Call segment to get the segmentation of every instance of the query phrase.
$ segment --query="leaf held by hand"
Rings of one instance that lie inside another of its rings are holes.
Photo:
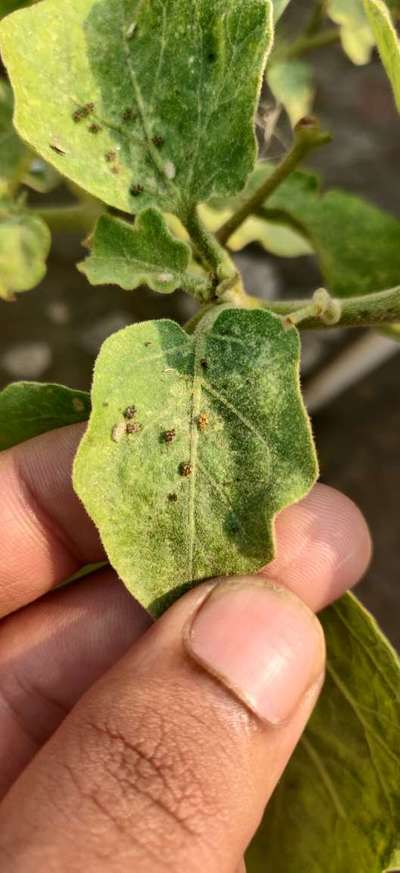
[[[183,590],[206,577],[255,571],[274,556],[274,516],[285,506],[302,498],[316,480],[317,464],[308,421],[299,390],[299,339],[296,329],[286,329],[282,321],[267,311],[221,310],[207,317],[191,337],[172,321],[157,321],[134,325],[112,336],[103,346],[96,365],[92,397],[93,413],[75,462],[74,486],[99,530],[110,560],[129,590],[154,614],[158,614]]]

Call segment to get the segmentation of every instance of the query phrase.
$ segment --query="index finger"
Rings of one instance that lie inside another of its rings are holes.
[[[98,533],[72,488],[71,471],[74,454],[84,429],[83,425],[73,425],[36,438],[0,455],[0,618],[36,599],[63,581],[85,564],[104,560],[105,556]],[[317,485],[306,499],[282,512],[277,521],[277,558],[268,568],[268,577],[282,581],[315,610],[320,609],[358,581],[368,565],[371,548],[368,529],[363,517],[353,502],[335,490],[323,485]]]

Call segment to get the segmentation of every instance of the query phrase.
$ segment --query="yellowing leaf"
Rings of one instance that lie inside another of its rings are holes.
[[[328,0],[327,10],[329,15],[334,22],[340,26],[343,49],[351,60],[358,65],[362,65],[369,62],[374,44],[374,39],[366,17],[363,5],[363,0]]]
[[[46,271],[46,262],[51,243],[51,236],[47,225],[38,217],[20,207],[4,201],[0,201],[0,298],[7,300],[12,299],[15,293],[31,290],[44,278]]]
[[[16,125],[21,135],[64,174],[107,203],[131,213],[150,206],[185,216],[191,206],[216,194],[228,195],[242,189],[256,158],[255,116],[265,63],[272,43],[272,8],[270,0],[174,0],[147,4],[137,0],[47,0],[7,18],[1,25],[1,48],[16,94]]]
[[[247,861],[247,873],[383,873],[391,862],[398,843],[400,831],[400,666],[398,657],[371,617],[350,594],[321,615],[327,641],[328,655],[327,679],[322,696],[304,737],[300,743],[266,811],[263,822],[250,849]]]
[[[267,311],[218,308],[202,321],[192,337],[172,321],[157,321],[134,325],[110,337],[103,346],[95,368],[92,396],[93,408],[88,430],[75,458],[74,487],[98,528],[110,561],[130,591],[154,614],[158,614],[182,591],[206,577],[255,571],[272,558],[274,551],[274,517],[281,508],[302,498],[316,480],[317,464],[308,421],[299,390],[299,339],[296,329],[285,329],[282,321]]]
[[[389,12],[385,3],[380,0],[365,0],[365,6],[367,14],[376,42],[382,61],[392,86],[397,107],[400,113],[400,43]]]
[[[312,66],[306,62],[297,60],[279,62],[272,64],[267,75],[268,84],[276,100],[286,109],[293,127],[297,124],[299,120],[311,112],[315,95],[315,87]]]

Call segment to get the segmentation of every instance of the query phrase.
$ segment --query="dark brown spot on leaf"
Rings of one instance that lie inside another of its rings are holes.
[[[142,185],[139,184],[131,186],[130,190],[130,194],[135,197],[139,196],[140,195],[144,192],[144,189]]]
[[[176,436],[176,432],[175,429],[171,429],[166,431],[162,434],[162,438],[165,443],[171,443],[175,440]]]
[[[208,426],[209,422],[209,418],[207,414],[208,413],[203,413],[199,415],[198,420],[198,428],[200,432],[205,432]]]
[[[126,433],[130,435],[136,434],[140,432],[141,430],[141,426],[139,423],[135,422],[131,421],[133,422],[128,422],[126,425]]]
[[[127,407],[123,413],[124,418],[128,420],[132,420],[135,416],[137,411],[136,407],[133,405],[131,405]]]
[[[168,496],[168,501],[171,502],[177,502],[177,500],[178,498],[176,493],[170,493]]]
[[[180,475],[184,477],[188,477],[192,475],[193,469],[191,463],[187,462],[182,462],[179,468],[179,471]]]

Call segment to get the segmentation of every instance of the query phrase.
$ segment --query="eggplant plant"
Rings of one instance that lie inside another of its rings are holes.
[[[107,338],[97,359],[91,395],[59,385],[22,382],[8,386],[0,393],[0,450],[49,430],[79,421],[89,421],[74,463],[73,486],[100,533],[108,558],[127,588],[156,618],[185,590],[210,577],[255,572],[274,558],[276,513],[305,496],[318,478],[318,460],[300,386],[300,331],[334,326],[383,328],[396,334],[400,320],[400,220],[346,191],[324,190],[315,174],[300,167],[304,160],[332,138],[312,114],[314,91],[312,50],[338,42],[354,63],[365,64],[378,48],[400,110],[400,49],[396,29],[399,0],[325,0],[313,3],[305,31],[290,41],[281,20],[290,0],[40,0],[2,0],[0,34],[2,59],[10,79],[0,79],[0,297],[9,302],[37,285],[45,274],[52,230],[80,230],[90,253],[78,266],[92,285],[118,285],[129,293],[145,286],[163,295],[183,290],[197,301],[198,312],[184,328],[169,319],[133,324]],[[400,661],[368,612],[349,594],[321,615],[328,646],[327,678],[322,698],[247,855],[248,873],[383,873],[400,865]],[[257,241],[268,251],[288,255],[314,252],[326,285],[303,300],[262,300],[250,295],[231,252]],[[279,163],[270,158],[265,127],[277,120],[272,111],[256,132],[268,87],[292,126],[292,143]],[[76,199],[58,207],[30,198],[30,190],[46,195],[63,182]]]

